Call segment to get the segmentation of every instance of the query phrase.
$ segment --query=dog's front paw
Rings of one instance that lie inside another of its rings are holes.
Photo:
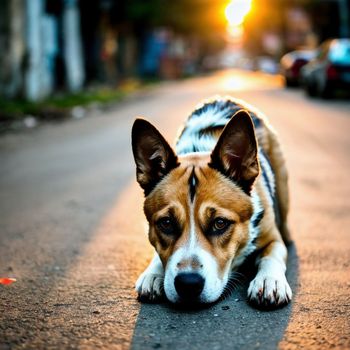
[[[258,306],[263,307],[278,307],[283,305],[289,303],[292,297],[292,292],[290,287],[284,274],[282,274],[278,277],[274,276],[270,276],[258,273],[254,280],[252,280],[248,289],[248,297],[249,301]]]
[[[164,279],[164,274],[159,274],[151,273],[146,270],[145,272],[141,274],[136,283],[135,288],[138,294],[138,299],[142,302],[154,302],[161,301],[164,297],[163,287]]]

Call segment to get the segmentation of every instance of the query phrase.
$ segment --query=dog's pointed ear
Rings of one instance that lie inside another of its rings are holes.
[[[257,144],[252,119],[246,110],[240,110],[234,115],[225,127],[211,155],[211,161],[209,165],[230,178],[239,185],[240,185],[245,192],[249,193],[256,177],[259,173],[259,165],[257,155]]]
[[[159,181],[174,168],[178,166],[177,158],[174,152],[167,142],[157,129],[152,124],[145,120],[137,117],[132,128],[132,148],[136,166],[137,181],[144,190],[146,196],[148,195]]]

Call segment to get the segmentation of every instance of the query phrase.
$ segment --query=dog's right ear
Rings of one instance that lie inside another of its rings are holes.
[[[146,196],[148,195],[159,181],[173,169],[178,166],[177,158],[171,147],[160,133],[152,124],[145,120],[137,117],[132,128],[132,148],[136,166],[137,181],[144,190]]]
[[[253,184],[260,171],[258,159],[257,155],[258,149],[253,122],[248,112],[244,110],[238,110],[224,128],[220,137],[211,155],[211,159],[210,166],[227,176],[242,187],[245,192],[250,193]]]

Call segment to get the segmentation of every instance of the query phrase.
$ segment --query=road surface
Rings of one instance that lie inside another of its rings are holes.
[[[0,286],[0,349],[103,349],[276,349],[350,349],[350,236],[350,187],[349,183],[350,161],[350,102],[345,100],[331,101],[309,100],[301,91],[284,89],[280,78],[257,73],[227,71],[174,83],[166,83],[130,98],[111,110],[102,114],[60,124],[43,126],[33,131],[2,136],[0,143],[0,275],[17,277],[17,282],[8,287]],[[246,282],[229,298],[203,310],[176,310],[166,303],[155,305],[138,303],[132,285],[153,254],[147,240],[142,209],[142,193],[135,181],[135,172],[130,145],[130,129],[135,115],[147,116],[170,139],[174,138],[178,126],[200,100],[215,94],[227,94],[244,99],[264,111],[280,134],[288,162],[292,198],[290,220],[294,242],[290,250],[287,275],[295,296],[290,306],[271,312],[258,311],[246,303]]]

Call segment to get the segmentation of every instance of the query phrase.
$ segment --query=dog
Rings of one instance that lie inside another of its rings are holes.
[[[228,287],[235,272],[249,256],[256,255],[257,274],[248,287],[248,300],[258,306],[278,307],[288,303],[292,297],[292,292],[285,275],[287,254],[287,244],[290,240],[287,218],[289,204],[288,177],[285,161],[277,135],[263,114],[246,102],[228,97],[217,97],[200,104],[188,118],[177,138],[175,152],[157,129],[145,119],[137,118],[132,126],[132,146],[136,167],[137,181],[145,193],[144,210],[149,226],[149,240],[156,252],[152,261],[136,282],[136,290],[141,301],[157,301],[165,296],[171,303],[204,304],[216,302]]]

